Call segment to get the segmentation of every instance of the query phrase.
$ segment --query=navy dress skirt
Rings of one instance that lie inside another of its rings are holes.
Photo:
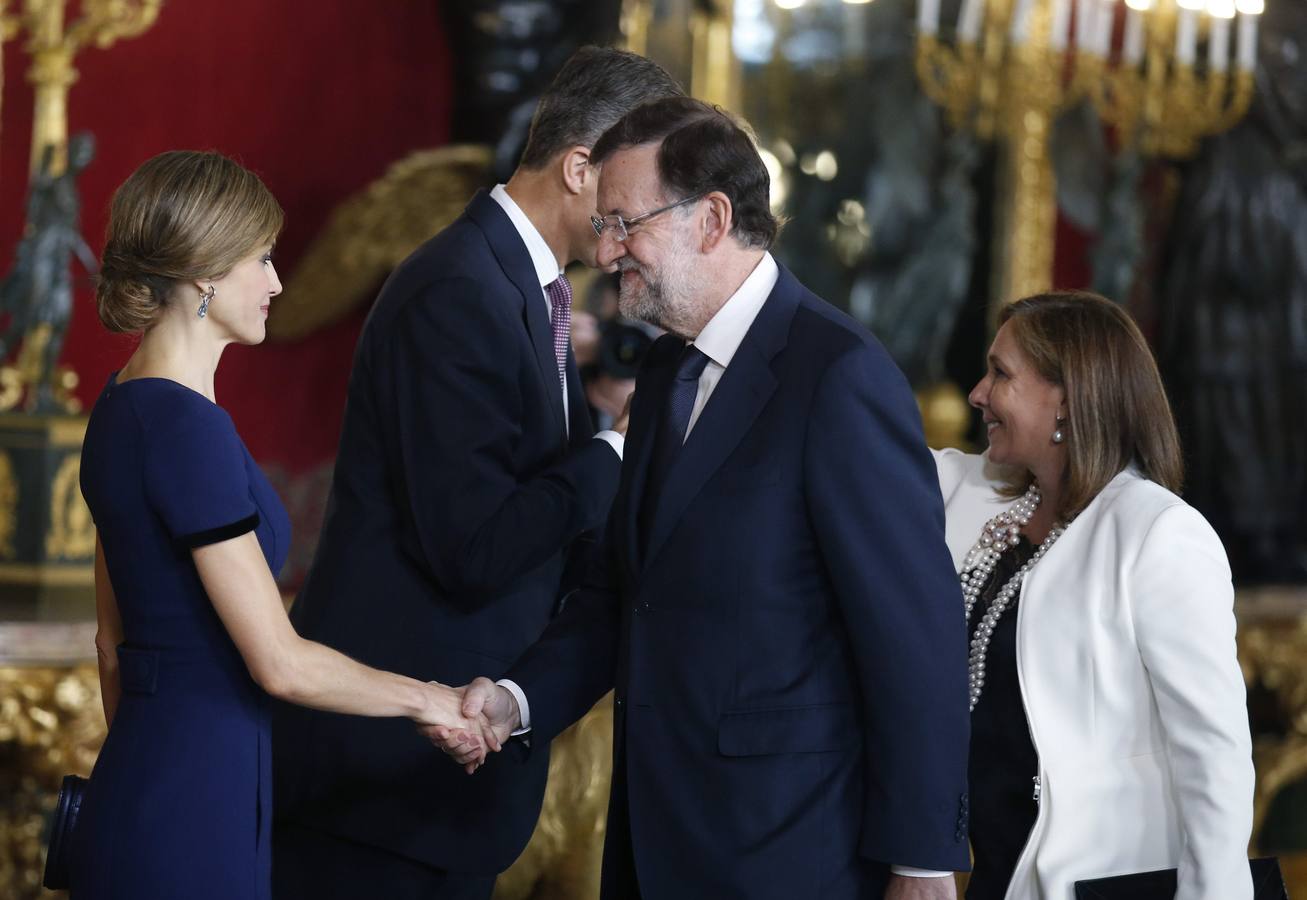
[[[118,384],[111,377],[90,417],[82,453],[81,488],[98,530],[126,637],[117,650],[123,694],[91,778],[72,846],[71,895],[76,900],[178,898],[193,900],[268,900],[270,896],[271,757],[268,697],[253,680],[203,588],[190,550],[253,531],[274,574],[286,560],[290,529],[285,509],[243,445],[228,415],[204,396],[168,379],[142,378]]]

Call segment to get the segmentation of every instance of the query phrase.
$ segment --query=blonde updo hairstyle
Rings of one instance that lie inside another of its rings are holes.
[[[260,179],[253,173],[227,157],[213,152],[168,151],[145,162],[119,187],[113,196],[96,294],[99,317],[108,330],[121,333],[145,332],[173,297],[177,288],[191,282],[223,278],[239,263],[275,241],[285,219],[282,209]]]

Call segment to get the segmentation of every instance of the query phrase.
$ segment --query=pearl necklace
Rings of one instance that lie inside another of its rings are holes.
[[[986,523],[977,542],[965,558],[960,576],[963,593],[966,621],[970,621],[971,614],[1002,553],[1020,544],[1020,528],[1028,524],[1041,499],[1040,491],[1033,483],[1012,508],[997,515]],[[1056,523],[1032,556],[1002,587],[982,617],[970,644],[969,661],[969,709],[974,710],[983,689],[985,678],[985,657],[998,620],[1017,595],[1024,577],[1047,552],[1066,529],[1064,524]]]

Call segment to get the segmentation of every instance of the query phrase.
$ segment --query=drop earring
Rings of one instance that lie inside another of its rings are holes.
[[[198,309],[197,316],[202,319],[206,317],[208,308],[215,294],[215,288],[211,284],[201,295],[201,303]]]
[[[1053,444],[1060,444],[1064,443],[1066,438],[1064,430],[1064,426],[1066,421],[1063,417],[1058,416],[1056,419],[1056,427],[1052,437]]]

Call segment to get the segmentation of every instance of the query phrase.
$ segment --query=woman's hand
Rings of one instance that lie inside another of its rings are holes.
[[[454,757],[470,774],[483,763],[490,752],[498,752],[502,747],[502,741],[497,732],[483,714],[465,718],[463,710],[465,689],[455,689],[436,682],[426,684],[427,702],[422,713],[413,719],[420,733]]]

